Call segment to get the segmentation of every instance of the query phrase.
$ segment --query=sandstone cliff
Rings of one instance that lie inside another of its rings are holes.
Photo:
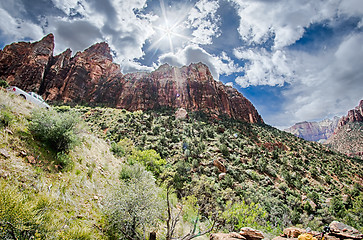
[[[360,100],[359,104],[355,109],[349,110],[347,116],[343,116],[339,121],[336,130],[335,128],[335,133],[336,133],[344,126],[350,123],[359,122],[363,122],[363,99],[361,100]]]
[[[153,109],[161,107],[184,108],[190,111],[204,111],[216,116],[222,114],[251,123],[264,122],[252,104],[240,93],[235,89],[214,80],[207,66],[201,63],[192,64],[180,68],[163,65],[153,72],[142,72],[125,74],[121,73],[120,66],[114,63],[107,43],[98,43],[81,52],[77,52],[73,58],[70,48],[58,55],[53,57],[54,36],[50,34],[38,42],[30,43],[14,43],[5,47],[0,53],[0,77],[6,79],[10,85],[15,85],[25,90],[37,92],[49,101],[60,101],[66,103],[81,103],[102,104],[113,107],[124,108],[131,111]]]
[[[339,121],[338,125],[333,134],[326,142],[327,145],[333,149],[349,156],[354,157],[359,157],[363,159],[363,100],[361,100],[359,104],[355,109],[349,110],[347,116],[343,116]]]
[[[285,131],[294,134],[294,135],[304,139],[310,141],[324,142],[326,140],[333,134],[335,129],[338,125],[339,117],[335,117],[332,119],[326,119],[322,121],[318,122],[306,122],[308,121],[297,123],[290,128],[283,130]]]

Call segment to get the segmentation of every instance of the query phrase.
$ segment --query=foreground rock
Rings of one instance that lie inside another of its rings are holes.
[[[349,238],[350,239],[363,239],[363,234],[362,234],[356,229],[352,227],[337,221],[333,221],[329,226],[331,231],[331,235],[335,236],[341,239]]]
[[[70,48],[57,56],[53,56],[54,42],[54,36],[50,34],[40,41],[33,43],[14,43],[5,47],[0,53],[0,77],[7,80],[10,85],[15,85],[27,91],[33,91],[39,93],[45,99],[49,101],[58,101],[68,103],[80,103],[97,104],[126,109],[131,111],[155,109],[163,107],[183,108],[189,112],[204,111],[216,117],[222,115],[252,123],[263,123],[262,119],[252,104],[240,93],[236,89],[214,80],[207,66],[201,63],[192,64],[179,68],[165,64],[152,72],[145,72],[122,74],[120,66],[114,63],[108,43],[98,43],[81,52],[77,52],[73,58]]]
[[[248,227],[244,227],[243,229],[242,227],[239,233],[234,232],[228,233],[219,233],[211,234],[210,239],[213,240],[234,240],[238,239],[253,240],[260,240],[264,238],[264,237],[261,231],[253,229]]]
[[[329,226],[330,228],[330,232],[324,235],[326,240],[344,240],[353,239],[358,240],[363,239],[363,234],[362,234],[356,229],[352,227],[337,221],[333,221]],[[306,233],[306,230],[304,229],[294,227],[290,227],[283,230],[283,234],[280,236],[275,237],[273,240],[278,240],[297,239],[299,235]],[[316,237],[321,237],[322,233],[314,231],[312,231],[311,234]]]
[[[234,232],[231,233],[219,233],[211,234],[210,239],[213,240],[230,240],[243,239],[247,239],[238,233]]]

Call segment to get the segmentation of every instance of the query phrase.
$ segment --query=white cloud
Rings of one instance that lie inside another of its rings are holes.
[[[216,15],[219,5],[218,1],[201,0],[195,4],[194,8],[191,9],[188,18],[188,23],[190,27],[194,29],[192,33],[194,37],[191,41],[197,44],[212,44],[212,37],[219,37],[220,33],[219,27],[220,17]]]
[[[350,35],[343,39],[337,48],[325,52],[321,52],[315,55],[298,52],[294,52],[292,58],[290,58],[292,71],[296,72],[297,77],[289,89],[284,92],[284,96],[286,97],[285,110],[281,115],[277,116],[276,122],[287,122],[286,115],[290,116],[289,123],[292,124],[296,122],[307,120],[315,120],[333,116],[335,115],[340,116],[350,109],[354,108],[363,97],[363,89],[362,85],[363,73],[360,69],[363,69],[363,63],[361,60],[363,57],[363,33]]]
[[[240,48],[234,50],[234,53],[237,58],[248,60],[245,64],[244,76],[236,77],[236,83],[243,87],[247,87],[251,85],[272,85],[270,86],[278,85],[282,85],[286,82],[291,82],[294,75],[293,70],[289,68],[290,61],[286,55],[286,52],[282,50],[277,50],[269,53],[266,49],[262,48],[246,49]]]
[[[228,75],[234,72],[238,72],[242,71],[242,68],[237,66],[229,57],[228,58],[224,52],[221,56],[216,56],[212,55],[207,52],[202,48],[196,45],[191,45],[179,51],[174,54],[173,53],[169,53],[162,55],[159,59],[160,64],[167,63],[171,65],[178,66],[188,65],[191,63],[195,63],[202,62],[208,66],[214,79],[219,80],[219,75],[224,74]]]
[[[141,9],[146,6],[146,0],[133,1],[117,0],[111,0],[101,1],[93,0],[87,1],[81,0],[77,1],[73,0],[61,1],[57,0],[53,0],[56,6],[68,15],[65,17],[48,17],[47,32],[55,32],[56,52],[62,51],[70,46],[73,51],[80,51],[94,43],[102,41],[107,41],[111,48],[116,54],[115,61],[121,64],[126,64],[125,69],[132,68],[136,66],[133,60],[142,57],[144,54],[142,48],[146,41],[153,33],[151,26],[150,16],[141,14],[135,14],[136,10]],[[145,69],[141,65],[139,69]],[[77,16],[76,18],[71,16]]]
[[[304,1],[298,0],[257,1],[253,0],[232,0],[238,6],[238,12],[241,18],[240,21],[239,32],[242,38],[249,44],[260,44],[265,43],[268,39],[272,37],[274,42],[274,48],[279,49],[293,44],[303,36],[305,29],[314,23],[321,22],[325,20],[331,20],[335,18],[339,12],[342,14],[352,14],[345,6],[345,1],[336,0],[322,1],[308,0]],[[350,0],[354,7],[359,7],[358,1]]]

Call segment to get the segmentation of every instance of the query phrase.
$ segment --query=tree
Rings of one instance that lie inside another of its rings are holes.
[[[176,239],[177,240],[190,240],[206,234],[212,231],[215,226],[216,222],[216,216],[213,216],[213,221],[210,228],[201,231],[197,226],[200,221],[200,215],[199,210],[197,204],[197,200],[195,196],[188,196],[178,208],[177,213],[174,213],[171,201],[170,196],[173,192],[172,188],[168,185],[166,190],[167,210],[167,220],[166,218],[167,227],[166,240]],[[175,233],[177,223],[181,220],[180,219],[181,215],[183,215],[183,219],[191,223],[190,232],[182,236],[177,238],[173,237]]]
[[[107,229],[111,239],[116,238],[127,239],[131,240],[142,239],[142,233],[145,235],[148,226],[155,226],[162,213],[163,207],[163,203],[159,197],[160,189],[155,185],[155,180],[150,172],[146,171],[143,165],[135,164],[132,166],[125,166],[128,172],[129,177],[125,178],[125,174],[122,175],[122,181],[120,185],[115,188],[111,195],[107,198],[105,206],[105,213],[107,221]]]

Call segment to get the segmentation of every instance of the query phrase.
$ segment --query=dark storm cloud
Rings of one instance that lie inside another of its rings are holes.
[[[109,0],[105,0],[101,1],[97,0],[89,0],[90,5],[94,10],[95,11],[103,15],[107,18],[107,23],[105,24],[115,24],[117,21],[117,13]]]
[[[25,10],[25,16],[22,18],[26,17],[35,23],[40,24],[41,17],[53,15],[51,16],[65,16],[65,15],[60,9],[56,8],[52,1],[46,0],[21,0]]]
[[[90,23],[82,20],[70,22],[60,21],[55,23],[55,34],[58,42],[62,42],[62,45],[68,46],[74,51],[80,51],[84,49],[97,42],[102,40],[102,35],[99,29]]]

